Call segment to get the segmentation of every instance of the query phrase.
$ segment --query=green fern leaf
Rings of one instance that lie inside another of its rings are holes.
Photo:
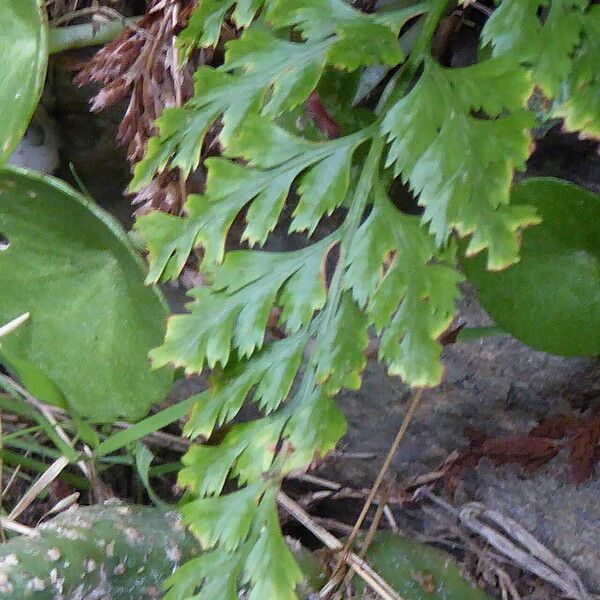
[[[548,96],[554,96],[568,73],[571,65],[570,54],[578,44],[588,0],[554,0],[550,3],[546,0],[503,0],[487,21],[482,32],[482,43],[493,45],[493,55],[498,56],[511,53],[521,62],[531,66],[534,81]],[[547,13],[543,22],[538,15],[539,7],[546,7]]]
[[[192,447],[183,461],[185,466],[179,473],[179,483],[193,491],[198,496],[217,494],[221,491],[227,476],[237,477],[240,483],[256,480],[269,469],[275,455],[277,442],[285,425],[285,415],[279,413],[257,420],[235,425],[229,430],[222,441],[217,446],[197,445]]]
[[[383,122],[383,130],[391,143],[386,164],[395,164],[395,172],[402,174],[419,196],[419,203],[425,207],[424,218],[438,244],[444,244],[453,230],[464,236],[474,234],[466,252],[470,255],[488,248],[488,269],[500,269],[518,260],[519,230],[538,221],[533,210],[508,206],[510,187],[514,168],[523,170],[531,149],[529,128],[533,126],[532,115],[522,108],[533,89],[526,72],[504,58],[497,58],[463,69],[447,69],[430,60],[426,62],[424,73],[412,91],[389,110]]]
[[[482,43],[492,45],[494,56],[510,55],[514,61],[527,65],[531,70],[533,81],[551,98],[556,99],[552,112],[552,116],[564,118],[567,130],[580,131],[589,136],[598,136],[600,131],[600,80],[598,76],[598,63],[600,59],[600,14],[597,6],[591,6],[588,0],[503,0],[486,23],[482,32]],[[543,18],[538,15],[543,7]]]
[[[278,5],[271,13],[271,18],[280,28],[299,18],[305,19],[297,24],[309,32],[309,39],[303,43],[292,42],[275,36],[270,30],[257,24],[244,31],[240,38],[228,42],[224,66],[218,68],[202,67],[196,72],[196,95],[182,107],[167,109],[157,121],[159,135],[150,141],[145,157],[136,166],[130,190],[136,191],[147,185],[158,170],[179,167],[187,177],[191,169],[197,168],[204,136],[210,125],[220,117],[224,125],[219,137],[226,147],[231,137],[250,113],[256,112],[272,118],[292,109],[304,101],[317,85],[326,65],[332,65],[350,70],[373,61],[394,65],[404,60],[395,29],[388,23],[389,19],[383,24],[349,7],[341,0],[327,0],[326,4],[333,6],[346,15],[342,24],[338,27],[335,20],[322,19],[323,13],[318,18],[324,23],[317,29],[307,26],[323,6],[305,15],[303,10],[285,2]],[[402,12],[400,21],[404,22],[416,13],[414,9]],[[377,38],[378,44],[370,43]]]
[[[138,218],[135,224],[135,230],[145,242],[149,257],[150,268],[146,277],[146,284],[155,283],[162,279],[166,281],[176,279],[184,267],[196,243],[197,230],[188,226],[188,220],[184,219],[158,211],[154,211],[149,213],[142,218]]]
[[[251,476],[252,482],[224,496],[201,497],[186,503],[182,509],[182,515],[205,549],[209,550],[218,544],[217,549],[203,554],[194,582],[187,564],[166,582],[170,589],[167,598],[185,598],[193,589],[202,583],[199,599],[229,598],[232,592],[242,586],[248,586],[253,597],[295,598],[294,590],[303,577],[289,549],[284,541],[279,527],[275,500],[278,487],[259,476],[269,467],[259,455],[261,451],[272,459],[274,450],[269,450],[270,446],[274,447],[283,427],[283,420],[264,419],[254,423],[237,426],[228,434],[251,451],[245,458],[243,450],[237,460],[237,469],[233,471],[243,485]],[[228,568],[227,574],[220,572],[220,568]],[[195,470],[196,475],[202,477],[202,471]],[[274,595],[261,596],[267,592]]]
[[[164,597],[164,600],[178,600],[182,599],[205,600],[238,600],[238,582],[244,565],[238,556],[218,551],[204,553],[181,566],[178,570],[165,581],[165,585],[169,590]],[[203,587],[198,594],[193,595],[201,582]],[[217,578],[213,575],[218,572]]]
[[[164,345],[154,350],[151,355],[155,365],[171,363],[183,367],[190,373],[202,371],[206,361],[211,369],[219,362],[224,367],[229,361],[231,348],[236,349],[239,357],[250,356],[263,345],[265,331],[271,310],[276,305],[282,307],[282,318],[291,334],[308,324],[314,312],[323,306],[325,299],[325,286],[322,266],[331,244],[331,238],[327,238],[302,250],[284,253],[251,252],[243,251],[227,253],[224,264],[216,269],[213,286],[193,289],[190,294],[195,297],[189,314],[171,316]]]
[[[378,330],[383,330],[380,348],[380,359],[387,363],[391,374],[397,374],[413,386],[436,385],[441,380],[442,368],[439,358],[442,346],[435,340],[452,322],[459,293],[458,284],[463,278],[454,268],[432,262],[437,256],[435,245],[420,225],[418,217],[404,215],[397,210],[383,191],[379,189],[376,194],[373,210],[358,232],[358,243],[353,247],[349,256],[346,283],[359,305],[365,306],[370,320]]]
[[[235,5],[235,9],[231,12],[231,19],[239,28],[244,28],[249,25],[266,2],[262,0],[203,0],[192,13],[187,27],[180,34],[178,38],[178,44],[184,51],[187,57],[195,47],[211,47],[216,46],[219,40],[223,23],[228,13]]]
[[[352,152],[348,152],[348,148],[340,145],[336,150],[303,176],[300,181],[297,190],[301,198],[293,214],[293,220],[289,230],[298,232],[307,231],[310,236],[325,213],[330,216],[334,209],[343,203],[349,186],[352,161]]]
[[[196,536],[204,548],[210,549],[219,543],[227,552],[235,550],[248,536],[257,511],[259,501],[264,491],[265,486],[263,482],[257,481],[236,491],[219,497],[204,497],[185,504],[181,509],[182,516],[186,522],[190,524],[190,529]]]
[[[332,398],[326,395],[321,387],[310,392],[299,394],[292,403],[295,409],[287,423],[284,433],[287,438],[287,449],[289,454],[285,463],[285,473],[305,466],[317,458],[322,457],[332,450],[347,430],[347,422],[342,412]]]
[[[149,140],[148,147],[143,159],[136,166],[134,170],[134,176],[129,186],[130,191],[138,191],[149,184],[156,173],[165,170],[168,164],[172,168],[178,167],[187,176],[199,163],[203,140],[210,126],[219,114],[220,106],[211,106],[210,110],[198,111],[187,105],[181,107],[171,107],[165,109],[155,123],[160,135]]]
[[[583,37],[581,45],[576,51],[573,60],[572,69],[559,94],[557,104],[553,111],[553,116],[564,118],[566,129],[573,131],[581,131],[584,136],[595,138],[600,138],[600,70],[598,66],[600,62],[600,6],[591,6],[585,17],[582,33]]]
[[[557,3],[549,21],[530,20],[535,2],[503,2],[485,31],[496,55],[472,67],[448,69],[436,63],[427,52],[447,4],[438,0],[387,13],[362,14],[341,0],[207,1],[197,9],[182,44],[214,44],[226,16],[246,29],[238,39],[228,43],[224,66],[198,70],[195,96],[182,107],[166,113],[131,186],[147,185],[158,169],[179,168],[186,174],[197,166],[206,129],[221,121],[222,157],[206,159],[207,183],[203,195],[189,197],[182,217],[147,215],[137,225],[150,250],[151,280],[177,278],[193,249],[201,246],[207,286],[193,291],[189,314],[172,317],[165,342],[152,356],[156,365],[172,363],[193,372],[212,367],[211,389],[199,395],[185,434],[208,443],[191,445],[178,481],[191,492],[183,510],[186,521],[208,550],[208,562],[197,568],[196,579],[185,567],[171,578],[168,600],[233,598],[234,590],[244,589],[250,599],[274,598],[292,600],[299,575],[277,524],[276,497],[282,477],[332,450],[347,428],[345,420],[333,397],[341,388],[359,388],[370,331],[380,335],[379,359],[412,386],[437,385],[442,375],[440,336],[452,322],[462,277],[456,269],[456,236],[469,237],[468,254],[487,250],[488,268],[500,269],[518,260],[520,229],[538,222],[531,207],[508,204],[514,170],[522,170],[531,150],[532,115],[525,108],[535,83],[565,90],[564,78],[585,87],[594,79],[582,44],[569,33],[552,51],[561,59],[553,68],[544,56],[531,54],[528,35],[539,37],[556,30],[561,9],[575,17],[582,5]],[[342,138],[315,142],[293,133],[303,103],[324,77],[378,62],[394,66],[404,60],[396,37],[409,19],[427,10],[409,58],[391,79],[376,111]],[[224,251],[233,221],[243,212],[247,223],[240,240],[262,246],[277,223],[291,191],[296,201],[289,229],[312,235],[320,221],[337,209],[343,224],[328,237],[297,251],[281,253],[249,250]],[[401,213],[387,195],[393,171],[409,183],[425,210],[422,218]],[[266,334],[267,321],[278,312],[287,337],[272,341]],[[263,413],[258,419],[230,424],[249,400]],[[506,15],[521,15],[524,23],[506,32]],[[578,79],[564,64],[564,55],[579,60]],[[573,122],[581,120],[581,108],[570,105]],[[516,57],[516,47],[528,57]]]
[[[307,336],[302,332],[272,343],[253,356],[250,361],[234,360],[226,368],[212,376],[212,387],[210,392],[196,402],[194,409],[185,427],[185,434],[192,438],[200,436],[208,438],[216,426],[222,426],[235,418],[247,397],[251,396],[263,412],[268,414],[276,409],[288,395],[301,362]]]
[[[258,479],[262,479],[264,474],[268,472],[272,465],[286,420],[285,413],[275,413],[268,417],[234,426],[228,436],[234,436],[247,442],[246,446],[236,461],[231,472],[232,477],[237,478],[240,483],[246,483]]]
[[[237,439],[231,437],[217,446],[201,445],[193,445],[184,456],[182,461],[184,466],[179,473],[179,483],[197,496],[202,497],[208,495],[219,494],[222,490],[230,470],[244,447]]]
[[[220,68],[200,67],[195,76],[196,95],[181,108],[167,109],[157,121],[159,135],[150,141],[145,157],[136,166],[130,189],[136,191],[150,182],[156,171],[164,169],[168,164],[171,168],[179,167],[186,177],[192,169],[197,167],[204,136],[210,125],[220,116],[224,125],[219,137],[225,142],[237,130],[249,113],[259,110],[265,115],[276,116],[304,101],[315,87],[325,66],[327,50],[332,42],[328,40],[308,47],[304,44],[291,42],[277,38],[266,29],[254,27],[245,31],[240,38],[227,43],[226,63]]]
[[[258,539],[248,555],[244,569],[246,582],[252,587],[247,600],[263,600],[267,598],[282,600],[296,600],[295,588],[302,578],[302,573],[297,565],[291,552],[284,540],[279,526],[274,495],[262,502],[269,505],[269,510]]]
[[[204,265],[222,261],[227,233],[236,215],[250,202],[246,215],[247,225],[241,237],[252,245],[264,243],[270,231],[275,227],[292,184],[300,175],[299,188],[300,200],[290,229],[313,231],[323,214],[330,213],[343,202],[349,183],[350,164],[354,151],[368,138],[368,128],[336,140],[316,143],[303,140],[258,117],[250,117],[238,135],[232,137],[228,154],[240,156],[248,162],[248,167],[223,158],[206,159],[205,164],[209,168],[206,191],[203,196],[191,195],[186,203],[187,219],[150,214],[138,220],[136,229],[147,242],[150,253],[150,269],[149,280],[172,278],[178,275],[193,247],[201,244],[204,249]]]
[[[301,0],[286,0],[273,3],[268,13],[268,20],[277,28],[294,26],[301,31],[306,40],[313,42],[335,39],[329,50],[328,63],[341,69],[354,70],[365,64],[380,64],[394,65],[400,63],[404,57],[397,40],[397,35],[400,28],[415,12],[414,8],[404,11],[398,11],[399,23],[395,26],[390,27],[390,14],[385,21],[376,14],[368,15],[353,8],[343,1],[337,0],[318,0],[308,3]],[[375,38],[378,44],[371,43]]]
[[[351,389],[359,389],[361,384],[361,373],[367,363],[364,353],[369,340],[367,329],[368,325],[367,319],[349,293],[342,295],[341,305],[330,328],[322,337],[315,351],[315,361],[317,365],[316,377],[319,384],[323,385],[327,393],[334,395],[342,388]]]

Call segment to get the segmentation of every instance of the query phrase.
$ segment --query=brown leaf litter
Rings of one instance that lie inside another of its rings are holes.
[[[475,468],[483,457],[493,461],[496,465],[513,464],[521,465],[526,472],[530,473],[551,461],[563,448],[568,450],[572,481],[579,486],[595,475],[597,463],[600,459],[600,406],[584,417],[571,414],[560,414],[551,416],[542,420],[526,434],[489,437],[480,430],[469,429],[464,432],[470,440],[470,447],[461,451],[446,472],[444,479],[447,491],[453,496],[460,478],[465,470]]]

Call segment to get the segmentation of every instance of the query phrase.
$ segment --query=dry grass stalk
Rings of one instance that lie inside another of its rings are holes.
[[[366,584],[382,598],[385,600],[404,600],[380,575],[376,573],[364,559],[352,552],[347,552],[344,556],[344,560],[353,571],[364,580]],[[344,547],[342,543],[328,531],[319,525],[295,502],[282,492],[279,492],[277,499],[280,506],[288,512],[300,523],[304,526],[331,550],[342,551]]]
[[[39,536],[39,532],[31,528],[16,522],[9,518],[5,517],[0,517],[0,528],[12,531],[16,533],[30,537],[35,537]]]
[[[69,463],[69,459],[63,456],[53,463],[32,485],[22,497],[12,510],[8,516],[10,520],[15,521],[33,502],[42,491],[55,480]]]
[[[29,318],[30,314],[31,313],[27,312],[17,317],[4,325],[0,327],[0,338],[14,331]]]
[[[578,575],[567,563],[557,557],[546,547],[514,520],[494,510],[489,509],[478,503],[471,503],[461,509],[459,515],[460,521],[471,530],[482,537],[499,552],[510,558],[520,566],[555,586],[567,596],[579,600],[591,600],[590,596]]]
[[[10,385],[26,402],[41,412],[46,419],[53,427],[59,437],[70,447],[75,448],[74,443],[59,424],[54,415],[52,410],[45,404],[33,396],[23,387],[13,380],[10,380]],[[83,461],[78,461],[78,465],[85,476],[92,482],[92,471],[90,465]]]
[[[544,545],[514,520],[500,512],[490,509],[479,503],[469,503],[458,510],[428,490],[422,489],[416,492],[417,497],[426,498],[457,518],[461,525],[476,534],[494,549],[499,557],[504,557],[507,561],[523,570],[536,576],[550,584],[567,597],[577,600],[592,600],[595,596],[590,595],[576,572],[564,561],[560,559]],[[502,577],[496,568],[497,574]]]
[[[415,392],[399,429],[375,481],[373,485],[370,493],[365,502],[362,510],[354,526],[353,531],[347,539],[341,558],[334,572],[334,577],[340,569],[345,559],[345,555],[352,544],[366,517],[371,506],[374,502],[394,456],[421,401],[423,388],[418,388]],[[368,546],[362,549],[366,553]]]

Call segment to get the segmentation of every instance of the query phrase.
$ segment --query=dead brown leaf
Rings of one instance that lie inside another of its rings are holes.
[[[521,465],[530,471],[535,470],[556,456],[561,446],[552,439],[529,435],[512,435],[485,440],[481,447],[482,456],[488,457],[498,465],[514,463]]]
[[[569,444],[570,454],[569,458],[574,482],[579,485],[591,478],[595,473],[597,464],[600,459],[600,418],[596,417],[590,422],[579,427]]]
[[[581,424],[581,420],[571,415],[562,414],[551,416],[542,420],[538,425],[531,429],[530,435],[549,438],[552,439],[561,439],[574,432]]]
[[[446,471],[444,477],[444,485],[448,495],[453,496],[462,475],[466,470],[475,468],[484,457],[493,461],[496,465],[509,464],[520,464],[529,474],[552,460],[562,448],[569,448],[570,454],[569,459],[573,480],[578,486],[594,475],[597,464],[600,460],[600,414],[593,410],[588,413],[587,419],[570,414],[553,415],[542,420],[526,434],[503,436],[490,438],[482,431],[471,428],[464,432],[470,441],[470,447],[463,450]]]

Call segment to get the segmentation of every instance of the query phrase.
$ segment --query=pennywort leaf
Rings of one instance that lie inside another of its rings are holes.
[[[26,129],[42,93],[48,61],[48,30],[45,4],[40,0],[7,0],[3,5],[0,15],[0,29],[3,33],[0,39],[0,50],[4,56],[10,56],[11,60],[4,60],[0,68],[0,104],[3,110],[3,117],[0,123],[0,164],[4,163],[19,142]]]
[[[152,405],[163,400],[172,382],[172,371],[168,368],[152,371],[147,352],[164,337],[167,306],[158,288],[144,286],[145,266],[118,223],[102,209],[67,185],[51,177],[15,168],[5,168],[0,173],[0,233],[8,242],[0,253],[0,278],[4,287],[0,299],[0,322],[5,323],[26,311],[32,315],[23,325],[2,339],[2,355],[13,371],[46,402],[59,402],[75,415],[101,422],[110,422],[122,418],[134,421],[145,417]]]

